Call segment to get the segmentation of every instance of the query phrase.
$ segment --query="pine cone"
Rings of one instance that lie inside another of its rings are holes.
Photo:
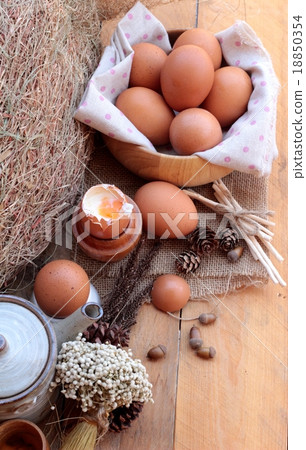
[[[83,334],[86,340],[93,343],[109,343],[116,346],[127,347],[129,346],[129,330],[124,330],[121,326],[117,324],[109,325],[109,323],[98,321],[89,326]]]
[[[188,240],[191,245],[191,249],[199,255],[201,256],[205,253],[210,254],[218,247],[218,242],[215,238],[215,233],[212,229],[208,227],[204,228],[202,227],[198,227],[189,236]]]
[[[130,427],[133,420],[135,420],[139,415],[143,407],[143,403],[135,401],[131,403],[130,407],[124,406],[118,407],[110,413],[108,418],[110,423],[109,430],[115,432],[120,432]]]
[[[176,267],[179,272],[187,274],[191,272],[194,272],[199,266],[202,258],[193,251],[191,250],[189,251],[185,251],[180,254],[176,260]]]
[[[238,246],[239,237],[237,231],[231,228],[226,228],[220,233],[220,237],[219,246],[223,251],[227,252],[233,249]]]

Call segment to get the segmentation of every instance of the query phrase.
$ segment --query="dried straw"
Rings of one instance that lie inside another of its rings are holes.
[[[93,450],[95,446],[98,432],[98,428],[96,423],[91,423],[86,421],[82,421],[76,425],[74,429],[65,437],[63,445],[61,446],[61,450]]]
[[[6,286],[19,270],[38,256],[48,245],[45,233],[46,216],[59,217],[65,205],[72,206],[78,192],[91,149],[91,134],[86,127],[73,119],[73,114],[91,74],[97,64],[101,51],[99,41],[101,24],[98,19],[95,0],[80,2],[76,0],[2,0],[0,7],[0,141],[0,286]]]

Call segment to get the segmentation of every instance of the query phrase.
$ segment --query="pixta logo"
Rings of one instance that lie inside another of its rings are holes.
[[[76,241],[78,243],[90,236],[90,221],[82,211],[80,212],[79,206],[69,207],[65,206],[59,216],[49,214],[46,221],[45,230],[46,240],[55,244],[71,250],[74,237],[72,232],[73,228],[78,222],[82,220],[82,232],[77,236]],[[180,228],[181,221],[186,218],[186,213],[180,212],[174,217],[167,213],[149,213],[146,217],[146,225],[144,231],[146,234],[147,239],[154,239],[158,236],[161,240],[170,238],[169,237],[177,239],[186,239]],[[205,238],[205,229],[218,219],[215,213],[199,213],[195,216],[192,212],[188,218],[192,220],[198,217],[198,225],[204,230],[201,234],[202,238]],[[216,232],[216,239],[219,239],[219,235],[226,226],[236,229],[235,222],[231,220],[231,217],[225,215],[221,219]],[[124,232],[131,234],[137,232],[135,228],[128,227]],[[115,225],[114,230],[114,239],[118,238],[117,228]],[[161,221],[163,230],[162,234],[157,232],[160,228]],[[133,212],[131,216],[131,221],[134,214],[141,214]]]
[[[45,228],[45,236],[47,241],[71,250],[72,249],[73,235],[72,230],[73,226],[81,220],[85,218],[84,212],[79,212],[79,207],[75,206],[67,208],[67,204],[63,206],[64,211],[58,217],[54,216],[51,212],[47,217]],[[89,219],[83,222],[84,228],[82,233],[77,237],[77,243],[84,239],[90,235],[90,224]]]

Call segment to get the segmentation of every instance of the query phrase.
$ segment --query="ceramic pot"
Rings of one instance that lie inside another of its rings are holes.
[[[59,391],[50,392],[49,387],[54,375],[58,352],[63,342],[74,339],[78,333],[86,329],[91,323],[100,319],[103,314],[101,306],[95,303],[87,303],[65,319],[52,324],[42,312],[42,311],[30,302],[22,298],[6,295],[0,295],[0,422],[5,420],[21,418],[36,422],[40,421],[49,411],[50,407],[56,400]]]
[[[45,436],[39,427],[33,423],[29,421],[25,420],[9,420],[0,425],[0,450],[21,450],[25,449],[38,450],[50,450],[50,447]]]

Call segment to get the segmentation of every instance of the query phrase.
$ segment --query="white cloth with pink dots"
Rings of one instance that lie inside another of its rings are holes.
[[[279,84],[269,55],[251,27],[245,21],[238,21],[232,26],[216,34],[221,45],[224,58],[228,65],[239,66],[250,74],[254,88],[248,104],[248,111],[237,120],[223,136],[223,140],[219,145],[207,150],[196,154],[200,157],[213,163],[247,173],[252,173],[258,176],[267,176],[271,173],[272,163],[278,153],[276,143],[276,113]],[[110,45],[105,48],[99,64],[92,76],[74,116],[78,120],[105,134],[122,141],[137,144],[145,147],[153,152],[157,151],[151,143],[114,105],[117,96],[128,87],[133,54],[132,46],[139,42],[149,42],[159,46],[168,53],[172,50],[166,29],[152,14],[144,5],[138,2],[122,19],[118,24],[111,39]]]

